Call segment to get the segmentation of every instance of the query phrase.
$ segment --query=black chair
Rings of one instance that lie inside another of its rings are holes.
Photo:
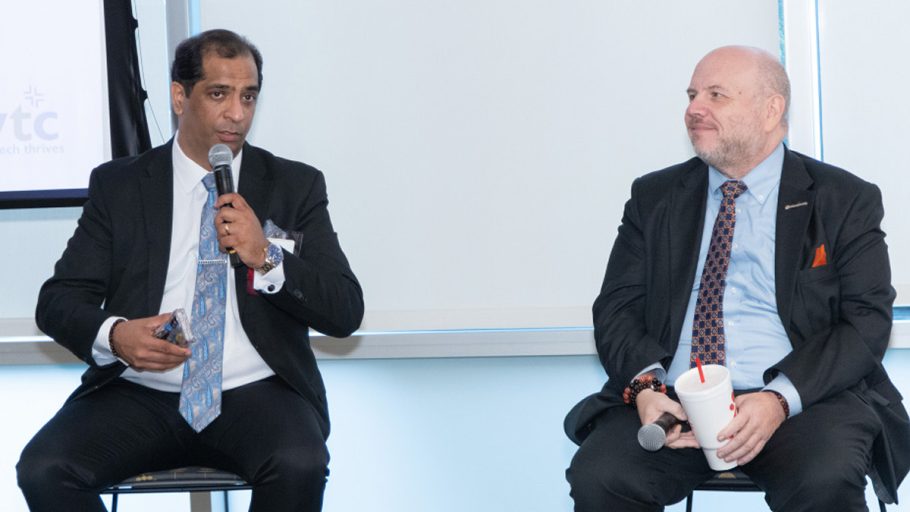
[[[186,467],[171,470],[139,474],[104,490],[101,494],[111,494],[113,499],[112,504],[112,512],[117,512],[118,506],[118,496],[122,494],[145,493],[171,493],[190,492],[191,512],[205,512],[211,510],[211,492],[218,491],[223,491],[225,512],[229,512],[227,492],[235,490],[249,489],[253,487],[234,473],[203,467]]]
[[[692,504],[694,491],[721,491],[744,492],[763,492],[747,475],[737,468],[717,473],[710,479],[704,482],[694,489],[693,493],[689,494],[686,500],[686,512],[692,512]],[[881,512],[886,512],[885,504],[879,499],[879,507]]]

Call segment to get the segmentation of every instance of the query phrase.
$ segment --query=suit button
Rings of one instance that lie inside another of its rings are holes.
[[[299,290],[294,290],[293,294],[295,298],[296,298],[299,300],[303,300],[303,293]]]

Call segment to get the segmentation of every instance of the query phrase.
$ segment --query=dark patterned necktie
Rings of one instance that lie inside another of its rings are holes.
[[[202,210],[194,298],[191,320],[192,329],[195,339],[191,345],[192,355],[185,363],[179,405],[180,413],[195,431],[200,432],[219,415],[221,406],[223,341],[226,303],[227,255],[219,251],[214,218],[217,211],[214,206],[216,199],[214,173],[208,173],[202,181],[208,192],[208,198]]]
[[[725,182],[721,187],[723,197],[720,208],[714,224],[710,244],[704,266],[694,314],[690,360],[690,367],[696,366],[696,357],[704,364],[725,364],[725,341],[723,307],[723,299],[736,219],[735,201],[747,188],[743,182],[731,180]]]

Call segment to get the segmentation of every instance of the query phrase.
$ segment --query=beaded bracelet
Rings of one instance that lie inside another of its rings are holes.
[[[636,409],[636,400],[639,393],[647,388],[657,392],[666,394],[668,388],[654,375],[649,373],[635,378],[623,392],[623,400],[625,404],[630,405]]]
[[[788,402],[784,396],[778,392],[773,390],[764,390],[771,393],[772,393],[776,396],[779,403],[783,409],[785,415],[785,419],[790,417],[790,410]]]
[[[117,358],[123,361],[123,359],[116,349],[113,338],[113,334],[116,327],[121,323],[125,322],[125,319],[120,318],[115,321],[112,325],[109,332],[109,347],[113,355]]]

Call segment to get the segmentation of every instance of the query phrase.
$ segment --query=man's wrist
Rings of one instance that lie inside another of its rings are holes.
[[[119,324],[126,322],[126,320],[122,318],[115,320],[112,325],[109,332],[108,342],[111,353],[117,358],[121,360],[124,360],[120,353],[117,351],[114,338],[114,334],[117,327]]]
[[[634,409],[638,407],[636,401],[639,394],[646,389],[665,394],[668,388],[652,373],[646,373],[633,379],[629,386],[623,391],[623,400],[627,405],[631,405]]]
[[[790,412],[789,404],[786,398],[780,393],[776,391],[772,390],[766,390],[763,392],[767,392],[773,394],[776,398],[778,402],[783,410],[784,414],[784,419],[789,418]]]
[[[281,264],[283,260],[283,252],[280,247],[269,242],[263,249],[263,263],[255,268],[255,271],[261,275],[264,275]]]

